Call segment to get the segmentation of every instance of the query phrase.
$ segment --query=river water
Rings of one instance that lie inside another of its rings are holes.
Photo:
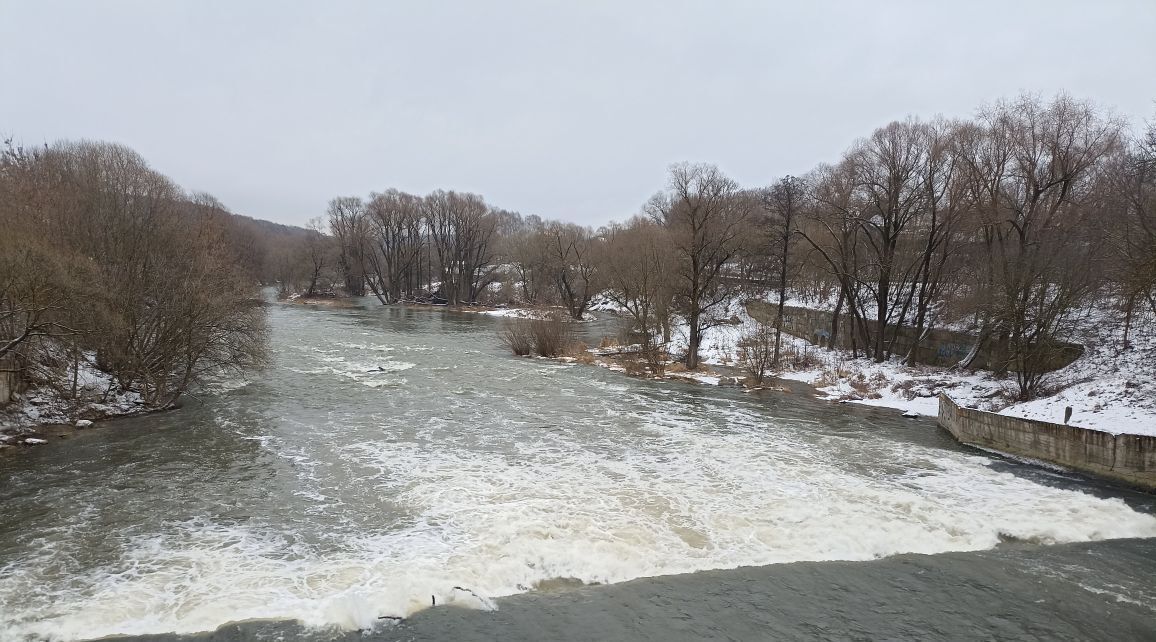
[[[88,639],[111,635],[190,634],[245,620],[293,620],[307,636],[392,626],[383,616],[409,617],[434,603],[503,610],[502,596],[566,598],[578,586],[702,571],[807,561],[873,560],[898,554],[974,551],[1043,553],[1035,581],[1125,608],[1156,618],[1156,559],[1105,541],[1090,550],[1109,562],[1088,565],[1088,551],[1049,544],[1156,537],[1155,498],[959,447],[929,419],[905,420],[892,411],[834,405],[799,394],[757,393],[671,382],[639,381],[601,368],[511,357],[497,341],[498,318],[438,309],[370,306],[350,310],[271,305],[273,364],[250,380],[229,382],[172,412],[121,420],[0,462],[0,639]],[[979,592],[994,604],[1001,599],[996,588]],[[590,334],[612,331],[607,324],[592,324]],[[1113,572],[1112,558],[1136,575]]]

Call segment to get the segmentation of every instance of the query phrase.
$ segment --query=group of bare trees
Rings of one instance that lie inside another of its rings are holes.
[[[1015,373],[1022,399],[1034,395],[1093,295],[1116,294],[1129,310],[1151,301],[1152,230],[1151,131],[1145,140],[1130,140],[1124,122],[1098,111],[1093,104],[1062,95],[1050,100],[1027,95],[982,109],[974,120],[895,121],[852,146],[837,164],[821,166],[803,178],[807,197],[796,230],[811,268],[803,280],[837,289],[836,316],[849,315],[853,347],[880,361],[892,356],[900,325],[916,328],[916,343],[903,355],[910,363],[917,358],[920,337],[937,322],[971,317],[985,347],[998,356],[992,367]]]
[[[573,318],[582,318],[594,296],[604,289],[597,263],[601,258],[599,240],[590,228],[529,217],[491,207],[477,194],[438,190],[423,197],[391,189],[362,199],[348,196],[331,200],[326,221],[316,220],[312,226],[320,232],[327,229],[329,234],[312,235],[298,260],[312,276],[307,282],[325,281],[326,270],[348,295],[362,296],[370,292],[385,304],[406,301],[438,302],[451,305],[514,300],[528,304],[561,304]],[[329,238],[327,254],[319,244]]]
[[[916,362],[921,343],[934,326],[970,320],[983,345],[994,369],[1016,373],[1022,397],[1032,396],[1093,295],[1113,295],[1130,320],[1142,311],[1156,314],[1156,214],[1153,207],[1156,176],[1156,128],[1135,140],[1123,122],[1065,94],[1049,100],[1027,95],[984,107],[973,120],[910,119],[889,123],[854,143],[840,158],[797,177],[787,176],[763,188],[744,189],[711,164],[673,164],[667,186],[646,203],[640,216],[596,230],[491,208],[477,195],[440,191],[421,197],[390,190],[361,198],[335,198],[327,212],[330,237],[330,258],[311,261],[314,285],[326,264],[349,294],[371,291],[384,303],[423,299],[449,303],[498,302],[561,306],[577,320],[599,296],[617,305],[632,321],[641,348],[657,365],[677,319],[687,333],[686,367],[695,369],[704,333],[733,319],[733,303],[743,290],[761,290],[777,306],[771,330],[757,333],[778,364],[787,302],[795,294],[820,296],[834,309],[829,341],[880,361],[896,356]],[[901,330],[916,337],[895,355]]]
[[[312,233],[298,243],[295,262],[287,262],[282,287],[285,294],[294,289],[310,296],[328,291],[335,282],[349,296],[365,296],[370,293],[384,304],[406,301],[442,302],[454,305],[476,302],[485,289],[495,282],[496,229],[504,213],[489,207],[479,195],[449,191],[436,191],[422,198],[393,189],[370,194],[369,198],[341,197],[331,200],[325,218],[316,218],[308,224]]]
[[[258,366],[263,362],[266,326],[254,276],[246,267],[242,239],[219,203],[208,195],[187,194],[128,148],[108,143],[78,142],[27,150],[9,143],[0,153],[0,362],[23,379],[76,390],[76,378],[82,362],[111,374],[123,390],[137,391],[148,406],[167,407],[192,386],[220,372]]]

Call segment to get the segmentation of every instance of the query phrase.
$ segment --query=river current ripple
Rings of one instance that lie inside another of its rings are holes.
[[[498,319],[445,310],[390,307],[337,310],[271,305],[273,365],[250,380],[226,382],[176,411],[115,422],[0,463],[0,639],[85,639],[117,634],[193,633],[244,620],[293,620],[311,631],[370,629],[438,603],[492,610],[498,597],[585,583],[617,583],[636,578],[799,561],[870,560],[902,553],[936,553],[1156,536],[1151,498],[959,447],[929,420],[907,420],[890,411],[836,406],[794,394],[758,393],[631,379],[599,368],[512,357],[497,342]],[[1156,602],[1151,586],[1117,586],[1102,589],[1141,604]]]

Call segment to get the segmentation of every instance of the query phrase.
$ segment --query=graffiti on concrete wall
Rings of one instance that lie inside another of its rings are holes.
[[[936,352],[937,358],[944,359],[961,359],[965,357],[970,353],[972,346],[968,344],[958,343],[949,343],[941,343],[937,348]]]

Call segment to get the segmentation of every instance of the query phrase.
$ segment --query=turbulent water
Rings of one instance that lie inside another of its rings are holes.
[[[1041,544],[1156,536],[1152,506],[1142,497],[958,447],[929,420],[906,420],[889,411],[830,405],[795,394],[758,393],[631,379],[599,368],[509,357],[496,340],[497,319],[445,310],[371,307],[354,311],[272,306],[274,364],[264,373],[191,400],[179,411],[121,421],[0,462],[0,639],[84,639],[116,634],[194,633],[249,619],[296,620],[308,628],[354,630],[380,625],[380,616],[408,616],[436,601],[486,609],[496,597],[583,583],[615,583],[634,578],[805,560],[867,560],[906,552],[933,553],[990,549],[1009,541]],[[1120,600],[1152,600],[1143,587],[1118,588]]]

